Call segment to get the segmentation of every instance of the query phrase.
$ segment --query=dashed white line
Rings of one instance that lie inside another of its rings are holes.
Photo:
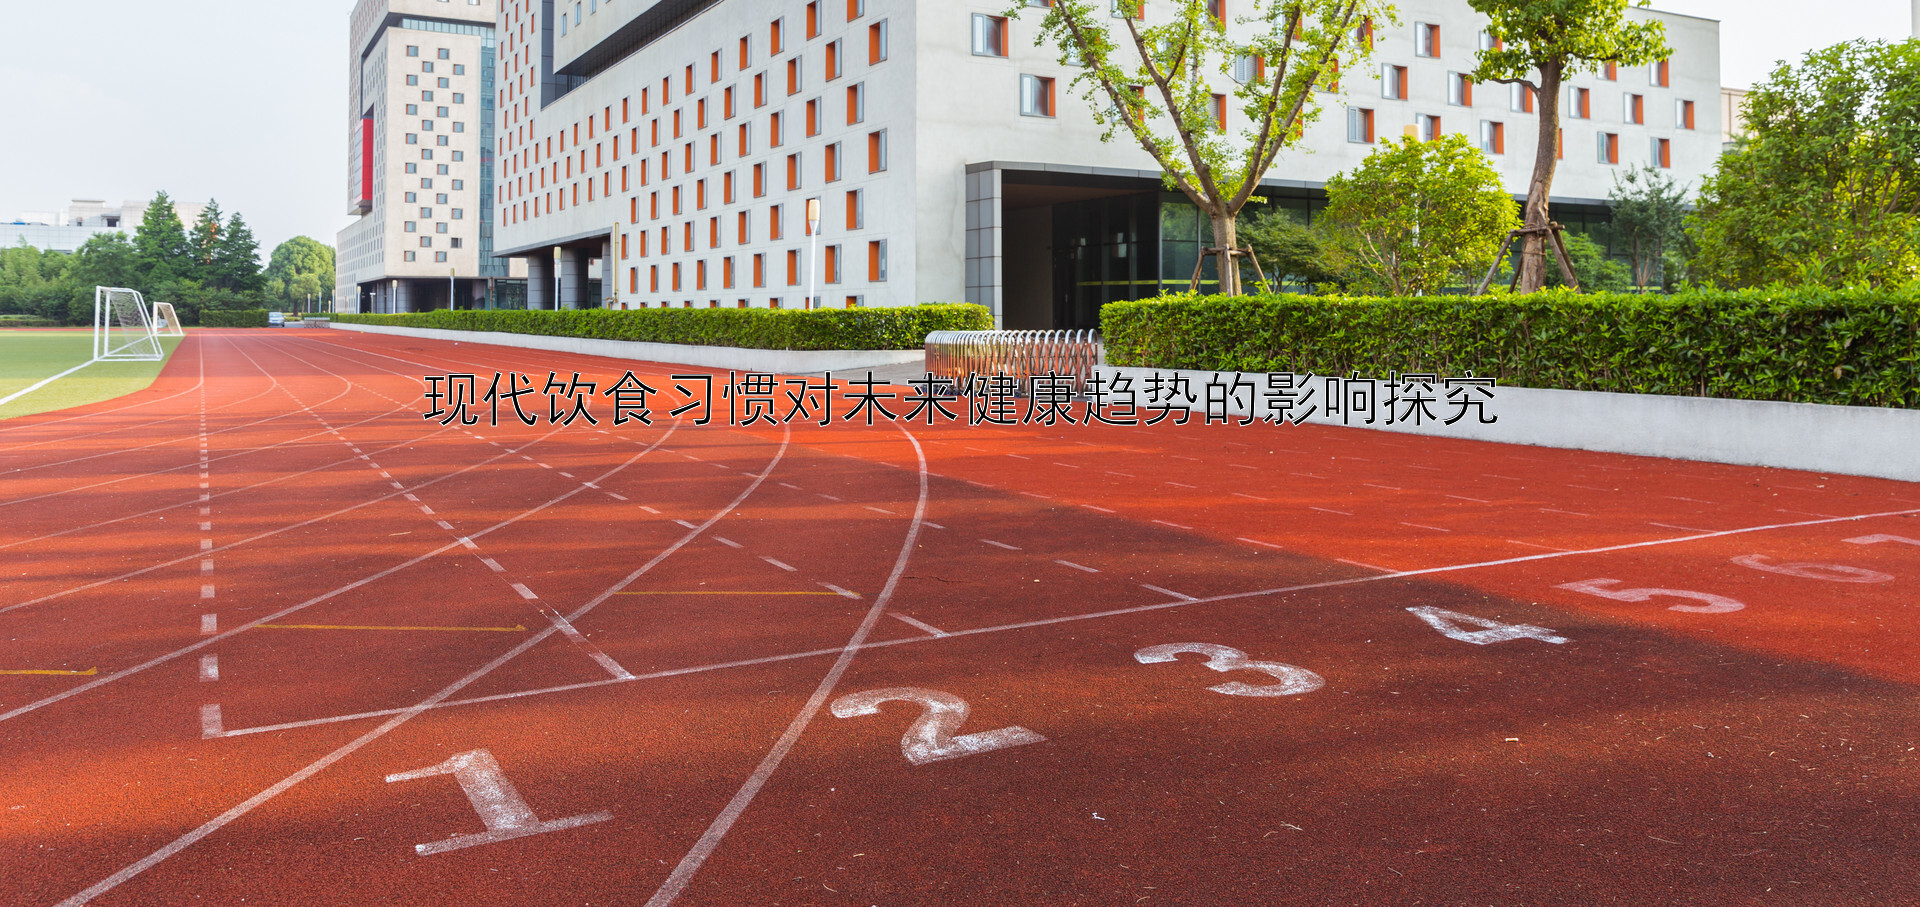
[[[1244,537],[1237,537],[1237,540],[1278,550],[1286,550],[1283,546],[1265,541]]]
[[[689,529],[697,529],[698,525],[682,519],[677,519],[673,522],[683,527]]]
[[[783,482],[776,483],[784,487],[793,490],[802,490],[797,486],[789,483]]]
[[[511,587],[525,599],[530,600],[537,600],[538,596],[529,588],[525,584],[516,582],[511,584]]]
[[[1156,519],[1152,519],[1151,522],[1162,525],[1184,530],[1192,530],[1191,526],[1184,525],[1164,520]]]
[[[1441,532],[1450,532],[1453,530],[1432,526],[1401,521],[1401,525]]]
[[[879,507],[871,505],[865,505],[865,509],[888,515],[895,515],[892,511]]]
[[[200,598],[203,600],[215,598],[215,584],[202,584],[200,591]]]
[[[841,502],[844,500],[831,494],[821,493],[815,493],[819,496],[828,500],[836,502]]]
[[[1333,558],[1336,560],[1348,564],[1383,573],[1393,573],[1400,572],[1391,569],[1343,558]]]
[[[629,500],[628,498],[619,494],[612,492],[605,492],[611,497],[624,502]]]
[[[1166,481],[1165,484],[1172,486],[1190,489],[1197,489],[1197,486],[1173,481]]]
[[[1543,507],[1538,509],[1544,512],[1560,513],[1584,517],[1589,517],[1591,514]]]
[[[1198,600],[1193,597],[1176,592],[1172,590],[1150,584],[1140,583],[1139,585],[1143,588],[1166,595],[1179,600],[1188,601],[1193,601]]]
[[[203,739],[210,739],[222,736],[223,732],[223,720],[220,706],[216,704],[206,704],[201,707],[201,722]]]
[[[1115,476],[1130,478],[1136,477],[1135,475],[1114,471],[1108,471],[1104,474]]]
[[[1483,474],[1484,477],[1509,481],[1524,481],[1517,478],[1494,474]]]
[[[1102,572],[1096,568],[1061,559],[1055,559],[1054,563],[1071,568],[1091,573],[1098,573]]]
[[[745,547],[740,543],[727,538],[716,535],[712,536],[713,540],[729,547],[737,549]]]
[[[1116,511],[1095,505],[1087,504],[1081,504],[1082,507],[1098,512],[1110,514],[1116,513]]]
[[[213,543],[211,539],[202,539],[200,547],[201,551],[210,551],[213,547]]]
[[[1508,539],[1507,542],[1518,545],[1552,551],[1570,551],[1568,549],[1517,540]]]
[[[455,527],[454,527],[448,522],[441,520],[436,520],[435,522],[438,527],[444,530],[453,531]]]
[[[817,581],[819,585],[847,598],[856,599],[860,598],[859,594],[834,584],[822,581]]]
[[[770,556],[762,555],[760,559],[778,568],[788,572],[798,572],[796,568]]]
[[[202,559],[200,567],[200,573],[211,573],[214,568],[214,561],[210,559]]]
[[[1230,467],[1251,470],[1258,470],[1258,467],[1241,464],[1229,464]]]
[[[1025,460],[1029,460],[1032,458],[1016,454],[1009,453],[1005,456]]]
[[[903,614],[895,612],[892,616],[909,625],[926,632],[936,637],[945,637],[949,634],[930,625]]]
[[[1341,511],[1332,509],[1309,505],[1309,509],[1334,514],[1348,516],[1354,516],[1349,512]]]
[[[211,682],[219,680],[219,671],[217,655],[210,654],[202,656],[200,662],[199,677],[202,682]]]
[[[947,528],[946,526],[929,521],[922,520],[922,525],[934,529],[943,530]]]
[[[200,626],[200,630],[203,635],[215,635],[218,631],[217,615],[212,613],[201,614]]]
[[[1404,489],[1392,486],[1388,486],[1372,483],[1362,483],[1364,486],[1369,487],[1386,490],[1400,491]]]
[[[1257,495],[1253,495],[1235,491],[1227,492],[1237,498],[1245,498],[1250,501],[1264,501],[1267,499]]]
[[[1649,521],[1649,525],[1659,526],[1665,528],[1675,529],[1692,532],[1717,532],[1718,530],[1703,529],[1703,528]]]
[[[482,556],[480,558],[481,562],[491,570],[495,572],[505,572],[504,567],[490,557]]]
[[[990,539],[980,539],[981,542],[1007,550],[1016,551],[1024,550],[1022,548]]]
[[[1082,468],[1078,465],[1056,462],[1052,465],[1054,465],[1066,468],[1072,468],[1077,469]]]
[[[1476,503],[1488,504],[1493,502],[1488,500],[1453,494],[1448,493],[1442,496]]]
[[[576,478],[572,474],[564,471],[560,471],[559,475],[569,478]]]

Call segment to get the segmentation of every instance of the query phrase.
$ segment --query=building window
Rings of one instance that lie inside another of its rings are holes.
[[[1478,48],[1483,51],[1504,49],[1504,42],[1486,30],[1482,30],[1478,36]]]
[[[435,138],[435,145],[444,147],[450,144],[449,136],[444,135],[437,135]]]
[[[841,282],[840,255],[840,245],[834,244],[825,247],[822,280],[825,284],[837,284]]]
[[[447,204],[449,197],[447,193],[437,193],[435,200],[436,204],[443,205]]]
[[[1473,103],[1473,83],[1467,74],[1455,72],[1450,72],[1448,76],[1448,104],[1455,106],[1471,107]]]
[[[418,244],[422,247],[430,247],[433,245],[432,238],[430,235],[422,235]]]
[[[1381,72],[1382,88],[1382,98],[1406,100],[1408,93],[1408,68],[1391,64],[1383,64]]]
[[[1370,109],[1349,107],[1347,119],[1347,138],[1349,142],[1371,144],[1374,140],[1374,111]]]
[[[1443,134],[1441,117],[1429,115],[1418,115],[1417,119],[1421,141],[1435,141]]]
[[[1606,61],[1601,64],[1599,72],[1600,78],[1610,81],[1617,81],[1618,77],[1617,64],[1612,61]]]
[[[838,39],[825,45],[825,56],[824,79],[829,81],[839,78],[842,72],[841,67],[840,53],[841,43]]]
[[[882,172],[888,169],[887,157],[888,153],[887,130],[879,130],[868,135],[869,169],[870,173]]]
[[[870,66],[888,60],[888,33],[886,20],[881,20],[868,27],[869,60]]]
[[[979,13],[974,13],[971,18],[972,22],[972,54],[978,56],[1006,57],[1007,53],[1006,44],[1006,32],[1007,20],[1002,17]]]
[[[413,250],[408,250],[403,252],[403,261],[408,262],[414,262],[416,259],[416,254]]]
[[[786,159],[787,179],[787,190],[792,191],[801,188],[800,153],[789,154]]]
[[[453,94],[453,104],[458,105],[464,104],[464,93],[457,92]]]
[[[1669,60],[1662,59],[1650,65],[1650,84],[1661,87],[1668,87],[1670,83],[1670,75]]]
[[[406,48],[406,57],[415,58],[419,56],[419,46],[408,45]]]
[[[1533,113],[1535,104],[1535,95],[1533,89],[1524,84],[1514,83],[1509,86],[1510,102],[1510,110],[1514,112]]]
[[[1225,94],[1212,94],[1210,105],[1216,131],[1221,132],[1226,132],[1226,119],[1227,115],[1226,98]]]
[[[413,174],[417,172],[417,164],[412,162],[408,162],[404,165],[406,174]]]
[[[870,282],[884,282],[888,279],[887,240],[876,240],[868,242],[868,278]]]
[[[414,104],[406,104],[405,109],[406,115],[413,116],[418,114],[418,107]]]
[[[436,56],[438,60],[450,60],[450,49],[445,48],[437,49]]]
[[[435,224],[436,228],[435,232],[439,234],[446,234],[448,231],[448,224],[444,222],[439,222]]]
[[[451,211],[451,219],[458,220],[464,219],[464,209],[460,208],[453,208]]]
[[[1431,23],[1415,23],[1416,52],[1417,56],[1433,58],[1440,56],[1440,25]]]
[[[464,122],[458,121],[454,122],[452,131],[456,133],[464,133],[465,129],[464,128],[465,126]]]
[[[448,261],[447,257],[448,253],[443,251],[437,251],[435,254],[435,261],[439,263],[444,263]]]
[[[824,154],[824,180],[829,183],[841,179],[840,161],[841,143],[833,143],[826,146]]]
[[[852,21],[865,14],[865,0],[847,0],[847,6],[846,17],[848,21]]]
[[[460,237],[457,236],[447,241],[447,243],[457,249],[463,245],[460,240]]]
[[[802,86],[802,78],[800,65],[801,61],[800,57],[794,57],[787,62],[787,77],[788,89],[787,94],[790,96],[798,93]]]
[[[1022,116],[1047,117],[1054,117],[1054,79],[1024,74],[1020,78],[1020,112]]]
[[[417,134],[411,133],[407,133],[405,136],[405,143],[411,145],[417,144],[418,140]]]
[[[409,73],[405,78],[405,84],[408,86],[418,86],[418,76]]]
[[[864,108],[864,83],[851,85],[847,89],[847,123],[850,125],[864,122],[865,115]]]
[[[1623,120],[1628,123],[1644,125],[1645,120],[1644,95],[1630,93],[1623,95]]]
[[[1481,121],[1481,134],[1480,138],[1481,150],[1489,154],[1504,154],[1504,124],[1496,121]]]
[[[404,202],[411,204],[417,202],[417,193],[409,191],[404,193]]]
[[[1614,133],[1603,133],[1597,133],[1597,162],[1603,164],[1618,164],[1618,135]]]
[[[417,232],[417,222],[413,221],[406,221],[403,225],[403,231],[407,233],[413,233]]]
[[[806,101],[805,110],[805,136],[810,137],[818,135],[820,130],[819,105],[819,98]]]
[[[1570,118],[1585,119],[1591,119],[1591,94],[1589,89],[1578,87],[1570,87],[1568,97],[1568,110],[1567,114]]]
[[[1695,129],[1695,106],[1692,100],[1676,100],[1675,121],[1676,128],[1690,130]]]
[[[451,161],[459,162],[464,160],[464,151],[458,150],[454,150],[451,154]]]
[[[453,74],[456,76],[461,76],[465,74],[465,69],[464,64],[455,64],[453,67]]]
[[[782,238],[783,232],[783,216],[782,206],[774,205],[769,207],[769,240],[778,240]]]
[[[1672,167],[1671,158],[1671,143],[1669,139],[1663,138],[1652,138],[1651,143],[1651,157],[1654,165],[1660,168],[1668,168]]]
[[[454,179],[452,182],[452,189],[456,191],[464,190],[464,181],[459,179]]]
[[[429,207],[423,207],[419,209],[419,217],[424,220],[429,220],[433,218],[433,213],[434,209]]]
[[[423,62],[421,65],[422,72],[426,73],[430,73],[434,72],[434,64],[431,62]]]
[[[858,189],[846,192],[846,229],[851,230],[863,229],[864,225],[864,200],[863,191]]]

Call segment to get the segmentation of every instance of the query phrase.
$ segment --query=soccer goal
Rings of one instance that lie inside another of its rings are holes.
[[[156,335],[166,337],[184,337],[184,332],[180,325],[174,306],[170,303],[159,302],[153,304],[152,320],[154,324]]]
[[[164,358],[150,311],[141,295],[136,291],[124,288],[96,287],[94,334],[94,357],[96,361],[113,360],[157,361]]]

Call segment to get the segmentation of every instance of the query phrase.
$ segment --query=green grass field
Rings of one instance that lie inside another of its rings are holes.
[[[113,399],[148,387],[166,363],[162,362],[117,361],[96,363],[0,406],[0,419],[51,411]],[[86,329],[66,330],[0,330],[0,398],[4,398],[92,358],[92,333]],[[162,346],[169,358],[182,338],[162,337]]]

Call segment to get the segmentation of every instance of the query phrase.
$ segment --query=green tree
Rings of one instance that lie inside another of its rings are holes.
[[[146,209],[134,237],[143,285],[139,290],[191,275],[192,269],[186,232],[170,199],[165,192],[158,192]]]
[[[1253,214],[1243,216],[1237,230],[1242,240],[1257,256],[1263,270],[1276,289],[1289,285],[1314,287],[1345,282],[1330,260],[1324,231],[1295,218],[1291,212],[1281,209],[1257,209]]]
[[[181,275],[206,283],[212,278],[223,232],[222,214],[216,201],[210,199],[205,209],[201,212],[188,236],[188,250],[193,266],[191,273]]]
[[[220,238],[212,263],[212,271],[208,283],[214,287],[246,294],[259,294],[265,286],[261,272],[257,242],[241,216],[236,213],[230,217]]]
[[[1721,159],[1706,180],[1688,228],[1697,251],[1690,268],[1694,276],[1725,286],[1758,286],[1776,282],[1829,286],[1899,286],[1920,280],[1920,39],[1893,44],[1862,40],[1810,52],[1798,68],[1783,64],[1747,95],[1748,139]]]
[[[1617,172],[1610,194],[1613,235],[1626,245],[1633,286],[1644,288],[1653,282],[1659,265],[1666,259],[1668,251],[1685,243],[1684,223],[1687,212],[1686,189],[1650,164]]]
[[[90,299],[95,286],[130,287],[139,280],[140,263],[137,248],[123,232],[113,232],[94,235],[88,238],[74,254],[68,270],[68,280],[86,291]]]
[[[1605,248],[1586,235],[1569,231],[1563,235],[1572,267],[1581,291],[1587,293],[1614,292],[1624,291],[1633,285],[1631,271],[1627,265],[1609,256]],[[1564,286],[1564,280],[1557,268],[1547,273],[1547,287]]]
[[[1558,156],[1562,87],[1566,79],[1602,64],[1641,65],[1669,55],[1662,24],[1653,21],[1631,22],[1626,18],[1627,0],[1468,0],[1473,9],[1489,17],[1487,30],[1495,46],[1481,50],[1472,79],[1522,85],[1536,94],[1539,129],[1533,169],[1524,208],[1524,227],[1533,231],[1523,237],[1518,289],[1529,293],[1546,285],[1545,231],[1550,221],[1548,203]]]
[[[1186,196],[1211,222],[1214,240],[1222,249],[1238,249],[1236,218],[1281,150],[1297,141],[1318,112],[1316,90],[1333,85],[1342,60],[1351,68],[1367,54],[1355,31],[1364,21],[1389,14],[1384,0],[1244,0],[1245,14],[1229,22],[1212,14],[1218,4],[1204,0],[1169,0],[1154,5],[1154,24],[1145,23],[1145,0],[1056,0],[1045,9],[1034,43],[1057,47],[1062,63],[1078,68],[1072,84],[1080,89],[1107,141],[1123,130],[1159,163],[1166,185]],[[1216,105],[1215,95],[1233,98],[1247,127],[1236,140],[1224,126],[1226,102]],[[1240,293],[1239,267],[1220,267],[1220,291],[1227,294]],[[1014,19],[1033,10],[1024,2],[1006,11]]]
[[[1504,236],[1517,225],[1515,206],[1485,155],[1462,136],[1455,134],[1424,142],[1411,137],[1379,145],[1359,166],[1327,181],[1328,204],[1322,216],[1336,261],[1375,292],[1398,296],[1428,295],[1449,285],[1476,280],[1497,259]]]
[[[265,271],[270,297],[304,302],[310,293],[316,302],[323,300],[330,294],[335,278],[335,251],[330,247],[306,236],[296,236],[281,243],[273,251]],[[272,291],[272,281],[279,281],[280,289],[277,294]],[[302,278],[312,278],[310,283]]]

